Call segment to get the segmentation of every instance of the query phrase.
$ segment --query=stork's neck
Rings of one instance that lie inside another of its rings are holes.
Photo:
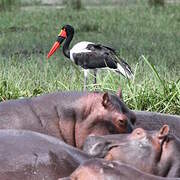
[[[72,40],[74,34],[69,34],[67,37],[63,46],[63,51],[64,55],[68,58],[70,58],[70,52],[69,47],[70,43]]]

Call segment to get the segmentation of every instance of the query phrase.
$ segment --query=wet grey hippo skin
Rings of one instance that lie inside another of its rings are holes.
[[[3,180],[56,180],[61,177],[69,176],[81,163],[90,158],[91,157],[80,150],[69,145],[63,142],[58,139],[51,136],[46,135],[31,131],[23,130],[12,130],[0,130],[0,179]]]
[[[54,136],[75,147],[81,148],[86,137],[90,134],[95,134],[100,135],[131,132],[132,130],[132,125],[135,121],[135,116],[133,112],[127,108],[127,107],[120,98],[120,94],[114,95],[108,93],[94,92],[59,92],[53,93],[46,94],[36,97],[24,99],[15,100],[11,100],[4,102],[0,102],[0,129],[23,129],[30,130]]]
[[[170,134],[170,130],[168,125],[163,125],[159,131],[147,131],[141,128],[136,129],[130,134],[109,135],[103,136],[89,136],[86,140],[84,144],[83,150],[89,154],[95,157],[105,157],[105,159],[110,161],[117,160],[135,167],[143,171],[151,174],[158,175],[164,177],[180,177],[180,139],[174,135]]]
[[[140,111],[134,111],[135,115],[136,115],[136,119],[135,128],[140,127],[147,130],[156,130],[160,129],[161,126],[165,124],[169,125],[171,133],[175,134],[176,136],[180,138],[180,116],[176,115],[165,114],[161,113],[152,112]]]
[[[93,159],[85,162],[76,169],[69,177],[57,179],[60,180],[180,180],[180,178],[165,178],[148,174],[145,173],[126,164],[122,163],[118,162],[120,161],[114,161],[110,162],[103,160],[97,159]]]

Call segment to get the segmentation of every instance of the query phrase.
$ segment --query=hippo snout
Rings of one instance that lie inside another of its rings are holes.
[[[119,146],[125,145],[124,144],[125,141],[126,143],[126,136],[119,141],[120,136],[116,137],[119,139],[115,139],[111,138],[111,134],[110,136],[101,136],[89,136],[87,137],[85,142],[83,146],[83,151],[84,151],[88,154],[94,157],[99,158],[103,158],[107,155],[110,150]],[[106,139],[107,137],[108,139],[108,140]]]
[[[97,136],[88,136],[83,146],[83,151],[84,151],[88,154],[94,157],[98,157],[101,158],[105,157],[105,156],[109,150],[109,148],[110,142],[106,141],[103,137]]]

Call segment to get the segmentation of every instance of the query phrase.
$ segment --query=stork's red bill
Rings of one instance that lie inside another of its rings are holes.
[[[63,41],[67,36],[66,31],[63,29],[62,29],[58,36],[58,39],[57,40],[52,47],[49,52],[47,56],[47,58],[50,58],[51,55],[54,54],[54,53],[60,46]]]

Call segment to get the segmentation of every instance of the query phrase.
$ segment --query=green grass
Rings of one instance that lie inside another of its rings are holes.
[[[105,8],[100,7],[94,8],[85,8],[80,11],[76,11],[69,9],[57,9],[53,7],[42,9],[41,8],[35,9],[7,12],[1,12],[0,22],[0,99],[3,100],[14,98],[14,99],[26,96],[33,96],[47,92],[51,92],[59,90],[83,90],[83,72],[64,57],[61,49],[47,61],[46,57],[47,53],[56,39],[57,35],[64,24],[69,24],[73,25],[76,31],[72,44],[79,41],[84,40],[107,44],[116,48],[119,56],[125,58],[132,67],[135,72],[135,77],[131,82],[112,72],[102,71],[99,74],[97,87],[93,87],[93,75],[90,76],[88,89],[93,90],[97,89],[99,90],[116,92],[120,85],[123,90],[124,98],[129,107],[133,109],[155,111],[176,114],[180,114],[180,50],[179,51],[180,43],[180,20],[179,16],[180,6],[170,5],[163,8],[149,8],[146,4],[141,3]]]
[[[0,11],[11,10],[14,8],[18,8],[20,6],[21,2],[20,0],[0,0]]]

